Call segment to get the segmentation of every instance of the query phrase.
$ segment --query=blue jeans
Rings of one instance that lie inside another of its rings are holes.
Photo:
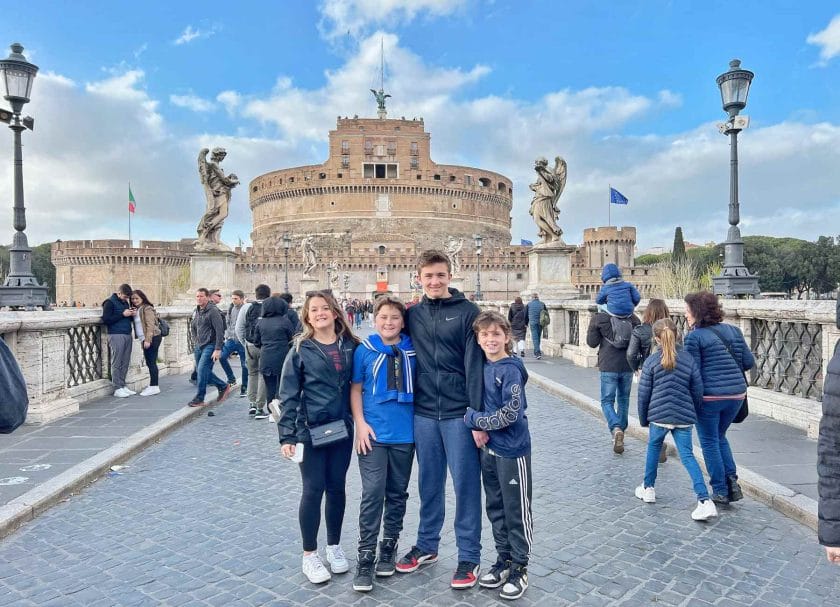
[[[445,515],[447,466],[452,477],[455,493],[455,518],[454,527],[459,560],[480,563],[482,514],[481,501],[481,472],[479,451],[474,442],[470,429],[466,427],[462,418],[439,420],[415,415],[414,420],[414,432],[418,469],[418,487],[420,499],[420,518],[416,546],[424,551],[437,554]]]
[[[204,401],[207,385],[211,384],[219,390],[220,394],[228,387],[228,383],[216,376],[213,372],[213,364],[212,355],[214,348],[214,344],[209,344],[203,347],[196,347],[194,352],[197,374],[197,391],[195,399],[200,401]]]
[[[541,344],[542,328],[538,322],[529,324],[533,344],[534,352],[534,356],[539,356],[542,354],[541,349]]]
[[[610,431],[619,428],[623,431],[627,429],[628,423],[629,402],[633,372],[600,372],[601,406]]]
[[[649,430],[649,441],[647,450],[644,483],[644,487],[654,487],[657,475],[658,461],[663,442],[668,433],[672,435],[682,463],[691,478],[694,490],[699,501],[706,500],[709,496],[703,476],[692,450],[692,427],[669,429],[651,423]]]
[[[704,401],[698,416],[697,430],[699,440],[713,491],[717,495],[728,495],[728,487],[726,481],[727,476],[736,476],[736,465],[725,433],[740,409],[743,399],[729,399],[731,400]]]
[[[235,351],[238,355],[241,367],[241,391],[246,391],[248,384],[248,371],[244,346],[236,339],[229,339],[224,342],[219,362],[222,368],[225,373],[229,383],[235,380],[235,376],[231,367],[228,361],[229,357]]]

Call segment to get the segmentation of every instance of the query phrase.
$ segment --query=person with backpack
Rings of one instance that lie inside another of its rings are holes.
[[[543,312],[548,314],[546,305],[540,300],[537,292],[532,293],[532,300],[526,305],[528,327],[530,328],[534,351],[534,355],[536,359],[541,359],[542,355],[541,348],[541,340],[543,329],[548,324],[543,322]]]
[[[260,349],[256,344],[256,330],[257,322],[262,315],[262,303],[271,296],[271,290],[269,286],[264,284],[258,284],[255,289],[256,300],[244,304],[238,315],[235,330],[236,336],[245,347],[246,362],[250,380],[248,384],[247,393],[249,404],[248,415],[255,416],[259,410],[265,410],[267,402],[265,382],[260,371]]]
[[[587,333],[587,345],[592,348],[598,348],[598,366],[600,373],[600,398],[602,410],[613,439],[613,451],[617,454],[624,453],[624,434],[628,425],[629,403],[633,374],[633,370],[627,360],[627,351],[634,327],[640,324],[640,320],[634,314],[624,317],[614,316],[604,311],[599,311],[592,316]]]
[[[516,352],[520,357],[524,358],[525,354],[525,343],[528,321],[526,308],[521,297],[517,296],[511,305],[508,314],[508,321],[510,322],[512,330],[512,337]]]

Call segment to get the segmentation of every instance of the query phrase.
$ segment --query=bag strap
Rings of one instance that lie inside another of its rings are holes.
[[[740,369],[741,365],[739,361],[735,356],[731,348],[731,342],[729,342],[723,337],[722,333],[713,326],[705,327],[713,332],[721,342],[729,354],[736,363]]]

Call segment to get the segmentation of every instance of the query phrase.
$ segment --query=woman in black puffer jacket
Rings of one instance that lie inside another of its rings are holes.
[[[644,314],[642,324],[633,328],[627,351],[627,361],[634,372],[638,372],[647,358],[652,353],[653,335],[652,326],[657,320],[669,318],[669,311],[664,300],[660,299],[650,299]]]
[[[517,352],[520,357],[524,357],[525,353],[525,344],[528,321],[527,311],[521,297],[517,296],[509,308],[508,319],[511,324],[513,340],[514,340]]]
[[[295,328],[292,321],[288,315],[288,305],[285,299],[275,295],[263,301],[261,315],[256,324],[256,341],[254,345],[260,348],[260,372],[264,379],[266,387],[266,403],[270,402],[276,398],[283,365],[295,332]],[[264,411],[258,410],[255,419],[263,419],[268,416]]]
[[[818,447],[818,484],[819,496],[818,519],[818,537],[820,544],[825,545],[828,561],[840,564],[840,341],[835,346],[833,357],[829,363],[823,389],[822,416],[820,424]],[[838,300],[836,325],[840,329],[840,300]]]

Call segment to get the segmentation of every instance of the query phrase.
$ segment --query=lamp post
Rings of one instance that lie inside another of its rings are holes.
[[[0,306],[18,307],[33,310],[37,305],[45,309],[49,308],[47,287],[39,284],[31,270],[31,249],[24,231],[26,227],[23,184],[21,132],[27,129],[34,129],[34,120],[28,116],[21,118],[22,107],[28,102],[33,82],[39,68],[28,62],[22,53],[23,46],[15,42],[11,47],[11,53],[6,59],[0,60],[0,76],[5,92],[4,97],[11,105],[12,111],[0,109],[0,121],[7,123],[14,134],[14,215],[13,224],[15,232],[10,250],[10,264],[9,271],[0,290]]]
[[[737,136],[739,132],[749,125],[749,118],[738,114],[745,108],[750,87],[754,74],[747,70],[741,69],[739,60],[735,59],[730,62],[730,69],[716,78],[721,95],[723,110],[729,114],[727,122],[718,125],[720,133],[730,136],[730,195],[728,219],[730,225],[724,245],[724,263],[720,276],[713,277],[713,293],[726,297],[753,296],[760,296],[757,274],[750,274],[743,261],[744,245],[738,225],[740,220],[739,205]]]
[[[482,248],[482,236],[478,233],[473,235],[477,261],[476,268],[477,273],[476,280],[476,288],[474,294],[475,301],[481,301],[483,297],[481,290],[481,276],[480,271]]]
[[[289,252],[292,245],[292,241],[287,232],[282,235],[282,242],[284,249],[285,262],[284,267],[284,282],[285,292],[289,294],[288,271],[288,262]]]

